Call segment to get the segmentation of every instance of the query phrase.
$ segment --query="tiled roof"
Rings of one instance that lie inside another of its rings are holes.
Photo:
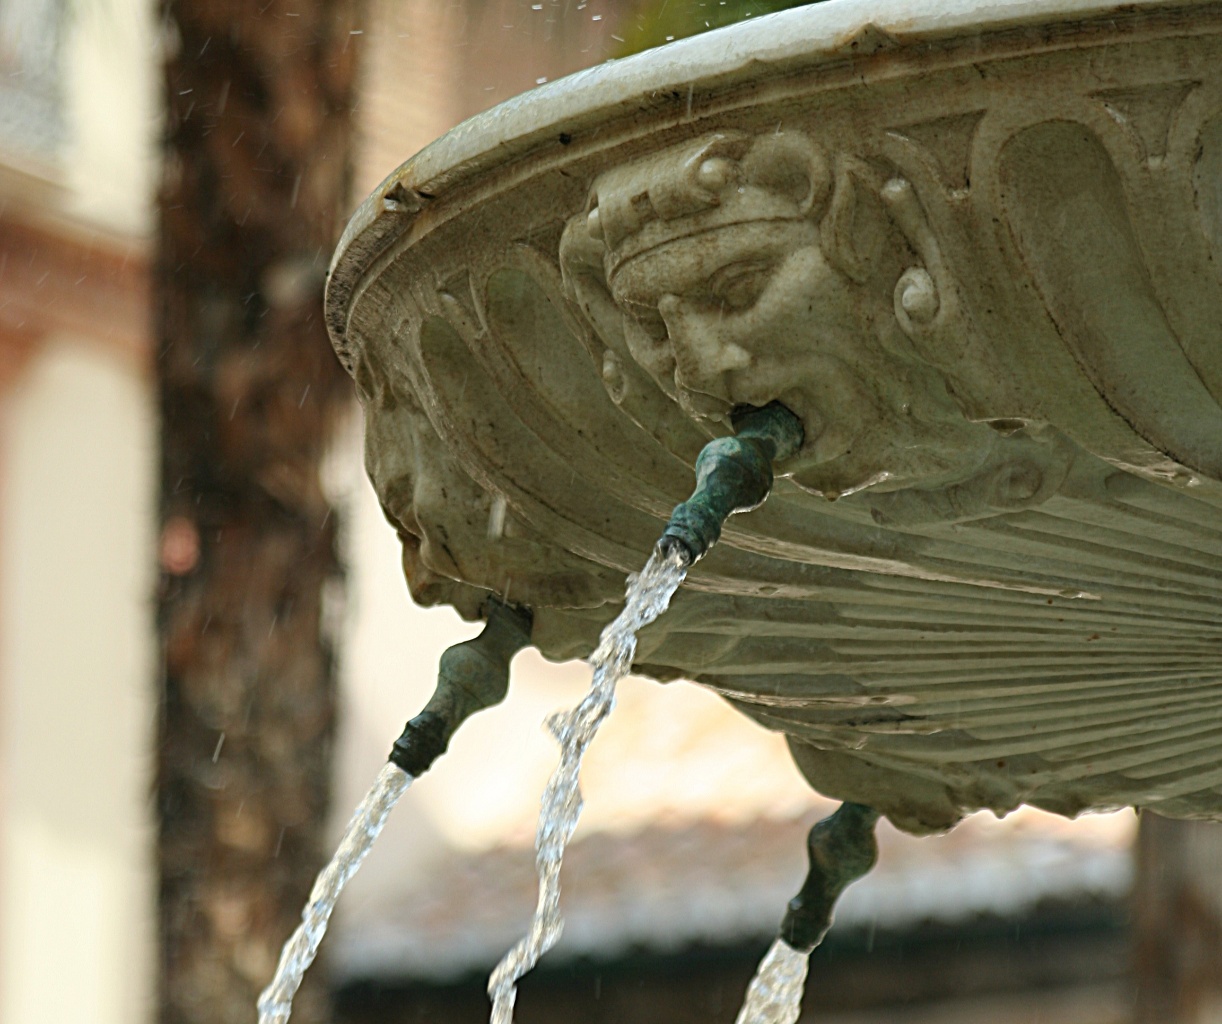
[[[597,833],[579,839],[570,849],[563,872],[565,932],[550,961],[579,957],[612,960],[632,950],[665,953],[699,945],[727,945],[770,937],[806,873],[805,836],[816,815],[792,820],[758,820],[741,826],[702,820],[669,827],[653,826],[631,834]],[[881,857],[876,871],[850,889],[838,909],[837,926],[901,930],[928,921],[947,924],[984,914],[1017,918],[1042,903],[1122,898],[1129,886],[1131,817],[1068,822],[1026,811],[1013,825],[976,816],[945,837],[917,840],[880,826]],[[341,981],[439,981],[490,968],[524,931],[537,894],[531,849],[502,848],[448,860],[411,893],[332,937],[331,961]]]

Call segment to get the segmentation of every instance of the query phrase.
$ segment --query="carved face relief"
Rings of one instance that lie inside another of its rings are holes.
[[[482,488],[451,454],[409,388],[393,384],[358,363],[356,374],[365,411],[365,467],[379,496],[385,516],[395,528],[402,546],[402,563],[413,599],[421,605],[452,604],[466,617],[477,617],[490,591],[512,600],[534,605],[544,593],[552,603],[571,608],[598,607],[622,588],[621,575],[561,550],[507,507],[505,501]]]
[[[870,165],[845,156],[833,162],[807,137],[790,133],[757,137],[719,135],[607,172],[594,181],[588,212],[570,222],[562,244],[562,261],[570,290],[613,352],[619,347],[695,420],[725,425],[733,408],[781,400],[804,420],[808,444],[785,468],[801,485],[832,497],[868,487],[896,487],[960,476],[978,464],[988,431],[966,422],[940,373],[919,356],[909,336],[939,308],[936,286],[887,210],[880,177]],[[609,325],[606,308],[590,291],[603,289],[622,316],[620,325]],[[915,278],[925,286],[910,303]]]

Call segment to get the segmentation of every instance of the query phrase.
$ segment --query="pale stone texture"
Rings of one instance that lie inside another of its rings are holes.
[[[639,669],[660,679],[688,676],[715,688],[757,721],[788,734],[797,763],[821,793],[875,806],[911,832],[941,830],[978,807],[1004,813],[1024,801],[1064,814],[1136,803],[1172,816],[1221,817],[1218,567],[1222,567],[1222,359],[1222,8],[1213,3],[866,3],[838,0],[724,30],[576,75],[468,121],[392,174],[354,217],[334,262],[327,310],[333,338],[367,409],[367,468],[404,545],[404,566],[417,601],[450,603],[472,617],[489,590],[536,609],[535,643],[553,659],[586,654],[690,481],[695,455],[737,404],[782,400],[803,418],[807,438],[764,508],[736,519],[638,650]]]

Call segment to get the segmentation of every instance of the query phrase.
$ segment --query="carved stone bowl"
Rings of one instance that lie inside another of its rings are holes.
[[[689,494],[695,456],[737,405],[781,400],[803,418],[807,438],[763,508],[737,517],[639,648],[639,671],[660,679],[689,677],[715,689],[755,720],[788,734],[797,764],[820,792],[874,806],[914,833],[943,829],[978,807],[1003,813],[1025,802],[1065,814],[1137,804],[1174,816],[1222,818],[1222,3],[1076,0],[833,0],[688,40],[544,86],[462,125],[395,171],[354,216],[333,262],[326,314],[338,354],[355,379],[367,417],[367,467],[402,546],[413,597],[475,616],[489,592],[535,609],[535,643],[553,659],[588,654],[675,505]]]

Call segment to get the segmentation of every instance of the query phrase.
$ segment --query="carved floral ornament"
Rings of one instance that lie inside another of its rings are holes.
[[[806,439],[765,507],[736,518],[638,650],[639,669],[658,678],[688,677],[712,686],[758,721],[788,734],[798,763],[821,792],[875,807],[914,832],[942,828],[976,807],[1005,811],[1025,800],[1069,815],[1089,807],[1143,804],[1173,815],[1222,817],[1222,682],[1217,674],[1222,600],[1222,60],[1217,7],[1139,3],[1127,22],[1110,12],[1033,31],[969,26],[962,42],[925,43],[907,9],[891,30],[875,3],[861,30],[821,43],[820,24],[858,9],[848,2],[776,18],[777,31],[836,57],[808,73],[758,59],[751,101],[673,90],[673,110],[652,99],[626,120],[612,101],[583,136],[571,100],[554,101],[568,144],[462,154],[426,188],[410,189],[411,162],[376,195],[335,266],[332,330],[366,405],[368,471],[403,544],[412,594],[474,615],[490,590],[535,608],[534,641],[550,658],[585,655],[674,504],[687,496],[694,456],[739,405],[781,400],[804,420]],[[629,85],[649,59],[598,69],[589,94]],[[843,58],[863,38],[876,54]]]

